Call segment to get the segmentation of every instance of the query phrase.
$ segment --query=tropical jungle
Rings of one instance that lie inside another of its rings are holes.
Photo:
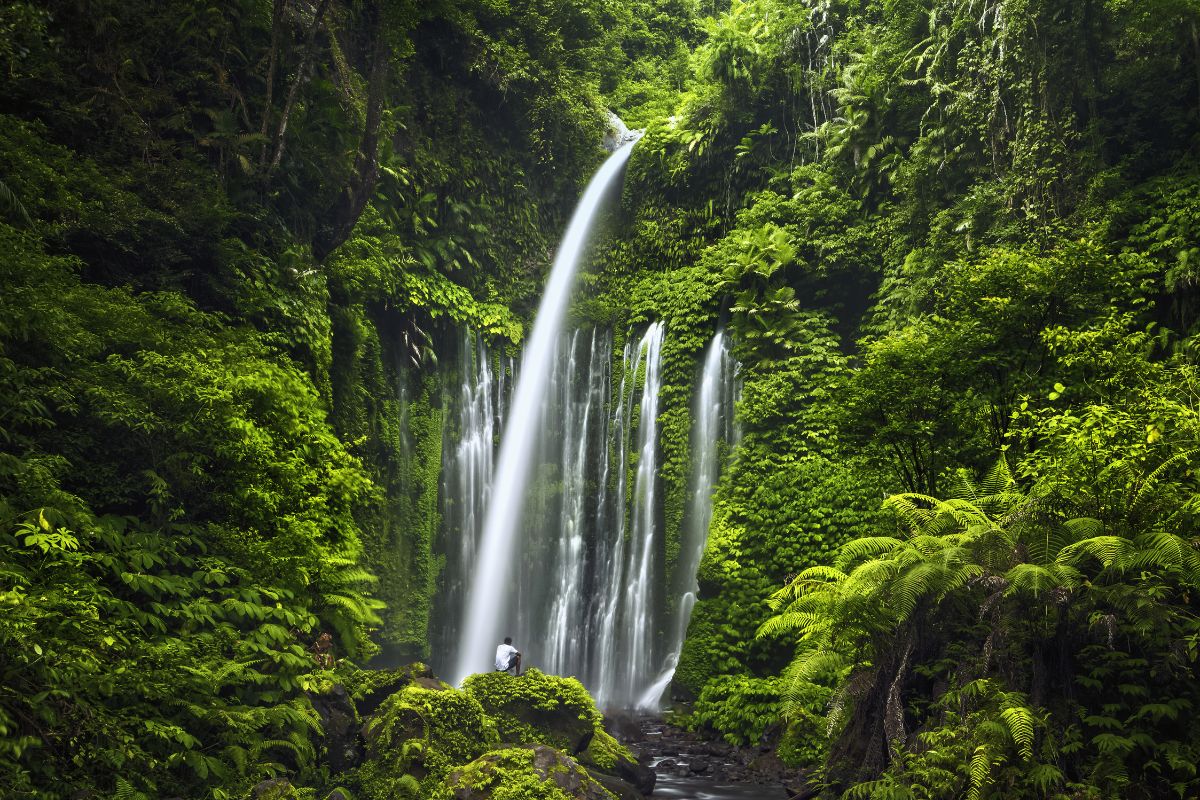
[[[717,797],[716,753],[745,755],[739,798],[1150,800],[1200,795],[1200,1],[1173,0],[2,0],[0,37],[0,798],[62,800],[586,800]],[[508,669],[492,652],[507,635],[522,657]]]

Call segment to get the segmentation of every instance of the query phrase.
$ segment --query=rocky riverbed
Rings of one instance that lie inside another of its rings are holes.
[[[783,800],[808,797],[803,772],[788,767],[776,756],[772,747],[739,747],[670,725],[656,717],[622,717],[608,720],[607,726],[612,734],[655,772],[656,780],[653,797],[683,800]]]

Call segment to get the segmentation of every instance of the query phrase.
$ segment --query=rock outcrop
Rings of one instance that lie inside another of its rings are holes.
[[[545,745],[533,745],[493,751],[460,768],[452,770],[441,787],[433,795],[434,800],[521,800],[534,797],[546,800],[613,800],[614,795],[607,790],[577,761],[561,751]]]

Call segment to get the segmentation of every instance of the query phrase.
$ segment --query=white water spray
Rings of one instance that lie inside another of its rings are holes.
[[[614,152],[591,180],[575,210],[557,254],[523,358],[502,439],[483,529],[483,539],[471,578],[466,620],[458,642],[455,684],[472,673],[488,667],[492,649],[502,636],[500,615],[506,612],[501,601],[512,578],[512,565],[517,545],[517,532],[534,451],[539,418],[557,342],[577,270],[604,197],[618,179],[635,142],[628,142]]]

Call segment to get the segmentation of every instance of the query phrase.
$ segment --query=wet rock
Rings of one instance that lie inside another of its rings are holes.
[[[603,723],[604,727],[615,739],[623,744],[641,743],[646,740],[646,736],[637,718],[627,713],[619,713],[611,716],[605,716]]]
[[[619,760],[613,770],[618,778],[632,785],[643,795],[649,795],[653,792],[656,782],[656,775],[654,770],[650,768],[648,764],[643,762],[632,762]]]
[[[632,784],[615,776],[604,773],[589,767],[588,774],[598,783],[614,795],[619,800],[644,800],[644,793]]]
[[[322,735],[318,743],[318,750],[324,763],[329,767],[332,773],[339,773],[358,765],[363,758],[363,746],[357,730],[357,716],[355,708],[344,686],[335,683],[327,692],[309,694],[309,698],[321,721]]]

